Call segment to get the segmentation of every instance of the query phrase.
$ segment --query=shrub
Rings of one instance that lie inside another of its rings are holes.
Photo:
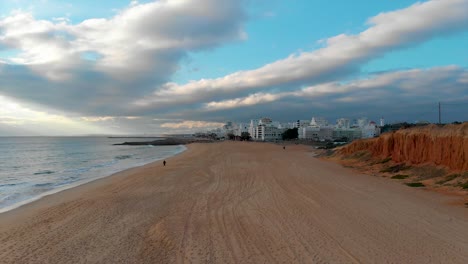
[[[442,180],[435,183],[439,184],[443,184],[456,178],[461,175],[457,174],[452,174],[447,176]]]
[[[285,140],[297,139],[298,137],[298,128],[295,128],[291,129],[287,129],[282,135],[282,139]]]
[[[464,183],[460,183],[459,186],[461,186],[463,190],[464,189],[468,189],[468,181]]]
[[[407,186],[412,187],[425,187],[425,185],[423,183],[419,182],[414,182],[410,183],[405,183]]]
[[[390,178],[393,179],[405,179],[409,177],[409,175],[397,174],[399,175],[396,175]]]
[[[383,164],[388,162],[393,159],[391,158],[393,157],[388,157],[386,158],[379,162],[379,163]]]

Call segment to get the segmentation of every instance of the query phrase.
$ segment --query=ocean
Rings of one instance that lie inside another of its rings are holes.
[[[186,149],[185,146],[114,146],[113,144],[129,141],[149,141],[153,139],[134,138],[80,137],[0,137],[0,213],[10,210],[50,194],[86,183],[130,168],[139,166],[170,157],[182,152]]]

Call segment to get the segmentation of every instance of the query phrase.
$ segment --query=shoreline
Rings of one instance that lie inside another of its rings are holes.
[[[113,176],[117,174],[123,173],[129,170],[137,169],[162,160],[171,158],[179,155],[183,153],[188,150],[188,144],[184,144],[179,146],[186,148],[181,151],[174,154],[168,157],[153,160],[143,164],[139,164],[133,167],[128,168],[110,173],[105,175],[99,176],[95,178],[90,179],[64,186],[60,188],[50,190],[46,192],[39,194],[38,196],[32,197],[14,204],[0,209],[0,216],[11,211],[22,207],[40,200],[48,196],[56,194],[75,188],[92,183],[92,182],[104,179]]]

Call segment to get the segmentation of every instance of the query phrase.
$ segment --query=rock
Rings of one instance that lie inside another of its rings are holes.
[[[118,144],[113,144],[116,145],[151,145],[155,146],[170,145],[183,145],[192,143],[197,142],[212,142],[209,140],[204,140],[189,138],[191,139],[183,138],[166,138],[166,139],[150,141],[138,142],[126,142]]]

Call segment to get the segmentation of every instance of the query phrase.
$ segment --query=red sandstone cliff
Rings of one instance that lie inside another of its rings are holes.
[[[374,157],[385,158],[390,156],[395,163],[404,162],[408,164],[426,164],[442,165],[447,167],[452,170],[461,171],[468,171],[468,121],[460,125],[447,125],[440,127],[433,125],[405,129],[390,133],[386,133],[377,138],[356,141],[338,151],[339,154],[348,155],[365,150],[370,152]]]

